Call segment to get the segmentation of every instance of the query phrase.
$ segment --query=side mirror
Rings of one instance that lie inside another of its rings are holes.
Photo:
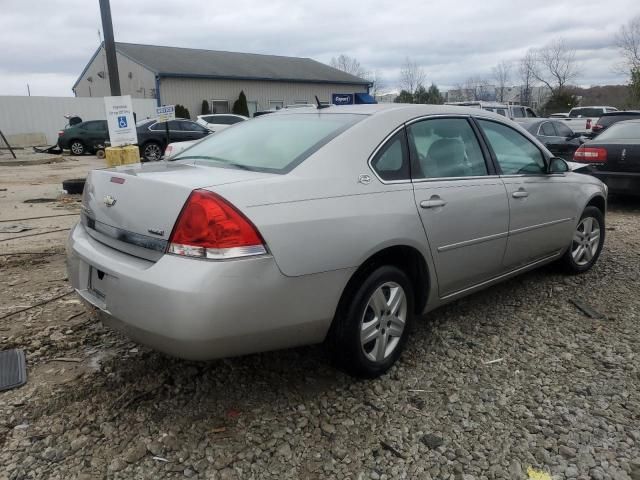
[[[554,157],[550,159],[549,169],[549,173],[553,174],[556,173],[565,173],[570,171],[569,165],[567,163],[564,159],[558,157]]]

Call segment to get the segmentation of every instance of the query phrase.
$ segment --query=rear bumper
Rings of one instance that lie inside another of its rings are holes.
[[[343,288],[352,272],[348,269],[298,277],[286,277],[279,270],[272,257],[267,256],[228,261],[206,261],[165,255],[155,263],[120,252],[98,242],[89,236],[82,225],[78,225],[71,231],[67,245],[67,261],[70,281],[82,299],[99,310],[102,321],[138,342],[171,355],[191,360],[205,360],[321,342],[325,338]]]
[[[593,170],[590,174],[599,179],[609,187],[609,193],[619,194],[634,195],[640,196],[640,173],[626,172],[612,172]]]

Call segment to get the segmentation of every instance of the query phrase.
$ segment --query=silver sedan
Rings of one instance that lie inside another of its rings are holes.
[[[388,370],[401,354],[414,319],[439,306],[549,262],[559,261],[570,274],[588,271],[597,260],[604,242],[607,188],[597,179],[571,171],[566,162],[553,157],[531,134],[502,116],[464,107],[393,104],[285,110],[236,125],[185,150],[169,161],[91,171],[85,187],[81,222],[72,230],[68,242],[68,266],[71,281],[80,296],[99,311],[103,322],[162,352],[189,359],[210,359],[328,341],[338,365],[356,376],[374,377]]]

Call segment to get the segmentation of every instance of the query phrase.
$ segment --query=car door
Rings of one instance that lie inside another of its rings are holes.
[[[100,145],[104,145],[104,143],[109,137],[106,123],[108,122],[100,120],[101,121],[94,121],[86,122],[85,128],[86,130],[87,146],[92,149]]]
[[[490,119],[477,119],[489,146],[495,163],[498,168],[507,191],[510,212],[509,233],[504,261],[505,268],[510,270],[555,254],[569,245],[576,221],[575,201],[574,196],[580,194],[568,183],[567,174],[548,174],[545,158],[540,148],[529,138],[514,127]]]
[[[468,117],[440,118],[418,119],[407,126],[415,201],[429,242],[438,280],[440,297],[444,297],[499,275],[503,270],[502,261],[505,251],[508,232],[509,208],[504,184],[487,161],[487,154],[478,139],[476,129]]]
[[[561,156],[566,149],[565,145],[566,141],[564,138],[559,138],[555,129],[551,121],[545,121],[539,125],[537,132],[538,141],[539,139],[554,156]]]

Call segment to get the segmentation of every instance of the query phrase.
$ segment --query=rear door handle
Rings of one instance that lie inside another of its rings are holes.
[[[425,209],[432,208],[442,207],[446,205],[445,201],[438,197],[433,197],[429,200],[425,200],[420,202],[420,207]]]
[[[519,191],[515,191],[512,193],[512,197],[517,198],[524,198],[529,196],[529,194],[527,191],[523,190],[517,190]]]

